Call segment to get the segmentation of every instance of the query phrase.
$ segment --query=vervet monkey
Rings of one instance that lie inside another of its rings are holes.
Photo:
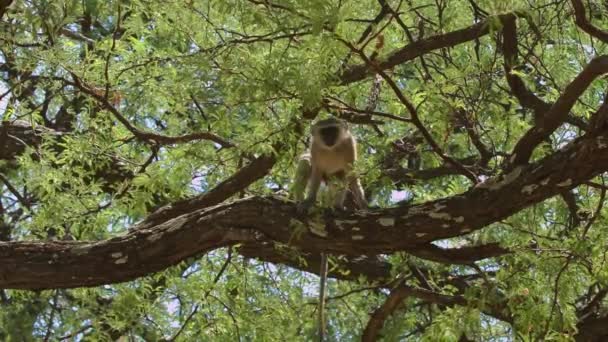
[[[357,159],[356,140],[350,131],[346,122],[333,118],[319,121],[312,126],[310,152],[301,155],[299,161],[293,188],[298,205],[298,213],[305,213],[315,202],[322,179],[328,186],[330,178],[336,177],[343,181],[344,188],[339,191],[334,200],[334,207],[340,210],[344,209],[344,203],[348,189],[352,192],[355,202],[359,209],[366,208],[367,204],[363,190],[357,176],[353,172],[354,163]],[[321,253],[319,301],[318,313],[319,335],[319,341],[324,342],[326,325],[325,314],[326,285],[328,265],[326,253]],[[308,194],[302,202],[306,185],[308,185]]]
[[[295,182],[302,183],[303,179],[308,179],[308,193],[305,200],[298,203],[298,211],[301,213],[306,212],[315,202],[322,179],[327,185],[330,178],[334,177],[345,181],[346,187],[339,192],[334,201],[334,207],[338,209],[344,209],[344,202],[349,188],[352,193],[356,204],[359,209],[367,208],[367,203],[364,193],[358,178],[353,172],[353,166],[357,159],[356,140],[350,131],[346,122],[335,118],[331,118],[319,121],[312,126],[310,152],[301,155]],[[302,194],[300,190],[296,196],[296,200],[300,200]],[[305,170],[307,161],[310,165],[310,171]]]

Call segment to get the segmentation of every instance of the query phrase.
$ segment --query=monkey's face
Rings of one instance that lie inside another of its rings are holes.
[[[339,126],[333,125],[335,126],[329,126],[323,127],[318,130],[319,134],[324,145],[328,147],[333,147],[339,139],[341,135],[341,129]]]
[[[313,127],[312,132],[314,137],[327,148],[333,148],[337,144],[338,144],[343,137],[346,131],[348,131],[348,127],[344,121],[334,118],[330,118],[317,122]]]

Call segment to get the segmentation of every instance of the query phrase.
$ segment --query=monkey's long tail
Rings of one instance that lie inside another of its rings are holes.
[[[328,261],[326,253],[321,253],[320,270],[320,275],[319,304],[318,311],[319,329],[318,327],[319,342],[325,342],[326,321],[325,312],[326,290],[327,285]]]

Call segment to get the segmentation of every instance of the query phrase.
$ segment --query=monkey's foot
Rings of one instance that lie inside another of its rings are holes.
[[[298,214],[303,214],[308,213],[309,209],[313,206],[313,202],[311,201],[305,200],[297,204],[297,210]]]
[[[340,213],[348,211],[346,207],[342,206],[336,206],[338,205],[334,206],[333,205],[332,209],[335,213],[336,212]]]

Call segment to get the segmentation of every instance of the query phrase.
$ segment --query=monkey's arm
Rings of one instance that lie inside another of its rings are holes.
[[[311,168],[310,154],[306,153],[300,156],[296,172],[290,193],[297,202],[301,202],[304,198],[305,191],[310,177],[312,166]]]

